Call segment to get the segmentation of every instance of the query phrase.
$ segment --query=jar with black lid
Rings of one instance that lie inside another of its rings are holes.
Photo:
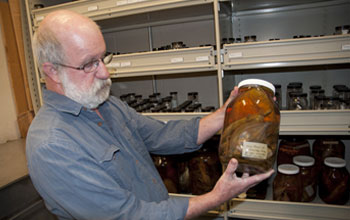
[[[297,136],[299,137],[297,137],[290,136],[285,138],[281,139],[279,146],[277,158],[277,165],[284,164],[292,164],[293,162],[293,157],[295,156],[302,155],[306,155],[311,156],[311,147],[307,139]]]
[[[239,91],[237,96],[228,105],[225,112],[224,127],[222,132],[219,150],[220,160],[225,169],[231,158],[235,158],[239,161],[237,172],[248,173],[253,174],[265,172],[271,169],[275,161],[279,130],[280,118],[280,112],[274,100],[274,95],[275,89],[273,85],[266,81],[258,79],[249,79],[243,81],[238,84]]]
[[[274,178],[273,185],[273,200],[282,201],[287,201],[300,202],[301,200],[302,194],[302,190],[299,175],[299,167],[295,165],[291,164],[282,164],[278,166],[278,171],[276,177]]]
[[[301,181],[302,192],[302,196],[301,201],[304,202],[310,202],[314,200],[316,196],[317,190],[317,179],[316,170],[314,164],[315,164],[315,160],[313,157],[304,155],[298,155],[300,156],[295,156],[293,159],[293,163],[298,166],[300,170],[299,174]]]
[[[274,84],[275,90],[276,90],[275,93],[276,101],[278,106],[281,111],[282,107],[282,94],[281,85],[279,84]]]
[[[331,204],[343,205],[347,203],[349,199],[349,190],[350,184],[349,173],[346,167],[346,162],[344,159],[335,157],[327,157],[324,161],[324,167],[322,171],[322,177],[320,182],[319,193],[320,198],[326,203]]]
[[[290,97],[289,102],[289,110],[304,110],[308,109],[307,93],[302,93],[292,92],[290,93],[289,94]]]
[[[302,87],[302,83],[300,82],[292,82],[287,85],[286,100],[287,109],[290,109],[290,105],[289,107],[290,101],[290,93],[294,92],[295,93],[302,93],[303,91]]]

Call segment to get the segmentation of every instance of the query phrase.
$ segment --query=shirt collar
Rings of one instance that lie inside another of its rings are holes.
[[[81,110],[83,107],[81,104],[74,101],[66,96],[62,95],[52,91],[45,89],[43,89],[43,97],[44,103],[62,112],[66,112],[77,116],[78,115],[80,114]]]

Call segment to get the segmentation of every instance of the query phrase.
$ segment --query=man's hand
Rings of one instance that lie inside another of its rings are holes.
[[[254,186],[264,180],[268,178],[275,172],[271,170],[265,173],[250,176],[246,173],[241,176],[243,177],[237,177],[235,173],[239,162],[235,159],[231,159],[226,169],[223,174],[217,182],[215,186],[212,191],[206,194],[196,197],[190,198],[189,202],[189,206],[186,214],[185,219],[190,219],[200,215],[214,208],[246,191],[250,188]]]

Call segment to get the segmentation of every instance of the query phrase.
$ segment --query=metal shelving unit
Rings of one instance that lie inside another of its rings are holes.
[[[222,79],[224,71],[282,67],[306,66],[332,64],[350,64],[350,35],[340,35],[294,39],[284,39],[277,41],[261,41],[249,43],[225,44],[221,50],[220,37],[221,33],[219,19],[220,3],[233,3],[233,1],[201,0],[83,0],[66,3],[39,9],[31,10],[29,6],[30,0],[26,0],[30,34],[35,30],[46,15],[52,11],[59,9],[69,9],[85,15],[101,23],[102,28],[109,26],[114,23],[117,27],[111,27],[106,31],[124,30],[124,29],[171,23],[173,21],[162,21],[166,14],[159,15],[157,19],[144,20],[146,24],[139,23],[143,16],[133,23],[133,18],[125,22],[125,18],[129,16],[133,17],[139,14],[155,13],[154,18],[166,10],[190,8],[190,12],[197,15],[192,18],[199,21],[203,18],[214,20],[215,32],[216,50],[212,47],[195,47],[173,50],[143,52],[115,55],[112,62],[108,67],[112,78],[121,78],[197,72],[210,71],[217,73],[219,95],[219,104],[223,105],[223,90]],[[350,206],[345,206],[284,202],[265,200],[234,199],[229,205],[230,209],[224,209],[224,205],[209,213],[221,218],[234,217],[252,219],[347,219],[350,214]],[[305,110],[303,111],[281,111],[281,119],[280,134],[285,135],[350,135],[350,110],[329,110],[321,111]],[[144,115],[165,121],[180,119],[190,119],[194,117],[204,117],[210,113],[142,113]],[[196,14],[195,8],[208,5],[215,10],[207,14],[207,9],[202,13]],[[33,73],[33,68],[28,72],[32,80],[40,78],[37,70]],[[37,91],[33,91],[37,100],[33,100],[39,106],[37,96],[41,101],[40,82]],[[275,5],[280,3],[284,5],[283,11],[288,11],[288,5],[283,1],[272,1]],[[262,6],[254,10],[264,11],[264,4],[259,1],[252,1]],[[179,23],[191,20],[191,16],[186,15],[186,20],[176,19]],[[170,194],[175,197],[189,197],[189,195]],[[122,22],[116,22],[115,18],[122,18]],[[322,1],[319,6],[330,2]],[[217,51],[221,51],[220,56],[216,56]],[[172,11],[172,15],[177,15],[176,11]],[[299,6],[303,1],[296,1]],[[245,2],[241,7],[248,7]],[[249,14],[250,12],[245,11],[241,14]],[[292,6],[291,10],[297,9]],[[339,3],[348,2],[344,0]],[[307,1],[311,3],[316,1]]]

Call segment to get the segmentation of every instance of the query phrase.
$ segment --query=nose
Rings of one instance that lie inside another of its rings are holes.
[[[99,63],[98,70],[96,76],[97,78],[102,79],[108,79],[110,77],[110,73],[109,73],[107,68],[104,63],[100,60],[100,65]]]

